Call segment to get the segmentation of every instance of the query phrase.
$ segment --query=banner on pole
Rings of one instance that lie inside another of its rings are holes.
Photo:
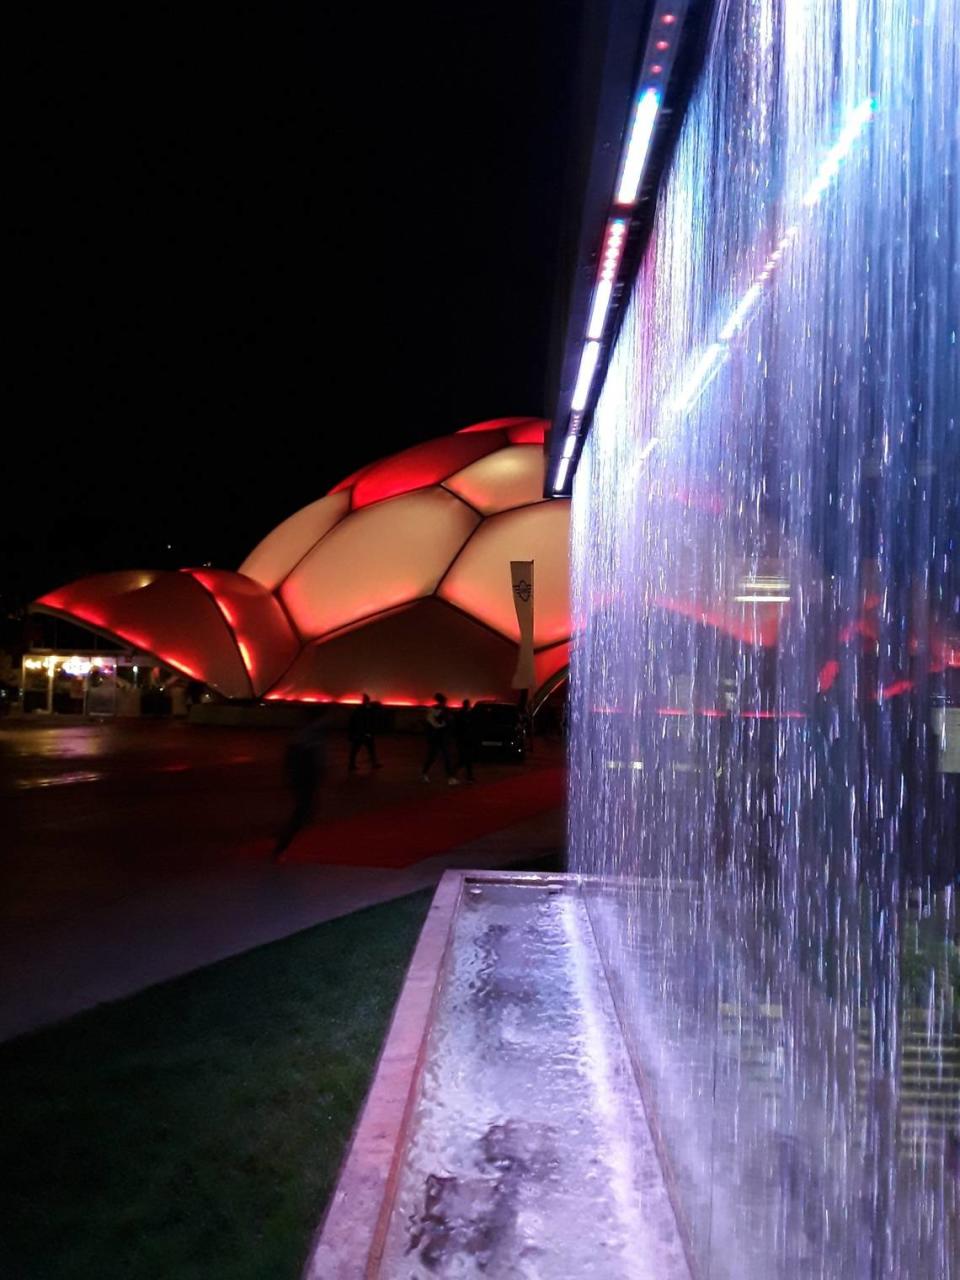
[[[534,561],[510,561],[513,597],[519,628],[520,640],[517,666],[512,683],[512,688],[532,690],[535,686],[534,651]]]

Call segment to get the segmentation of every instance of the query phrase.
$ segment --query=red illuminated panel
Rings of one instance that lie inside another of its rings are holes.
[[[37,605],[63,612],[79,613],[84,610],[87,620],[99,625],[93,614],[106,621],[105,607],[110,600],[147,587],[163,576],[163,571],[147,570],[128,570],[90,576],[46,594],[37,601]]]
[[[242,660],[247,671],[255,694],[259,694],[272,685],[294,660],[300,645],[283,610],[273,594],[247,577],[227,571],[204,568],[187,571],[211,596],[233,635]]]
[[[271,590],[274,589],[320,538],[324,536],[349,509],[350,501],[349,494],[334,492],[306,506],[284,521],[269,533],[247,557],[238,571]]]
[[[533,419],[525,423],[509,428],[507,434],[511,444],[534,444],[543,445],[550,425],[547,420]]]
[[[415,446],[368,468],[355,483],[351,497],[355,509],[440,482],[469,464],[506,443],[505,436],[497,431],[477,435],[461,434],[444,437]]]
[[[453,703],[466,697],[515,700],[510,684],[515,664],[515,647],[432,597],[359,628],[313,644],[304,649],[294,666],[268,695],[271,700],[356,701],[367,691],[375,700],[394,705],[421,705],[431,702],[435,691],[445,692]]]
[[[155,655],[166,664],[221,691],[226,697],[251,697],[251,686],[233,637],[214,601],[203,587],[189,575],[175,572],[130,571],[87,577],[43,597],[37,604],[99,627],[135,647]]]
[[[547,425],[545,420],[528,417],[507,417],[483,421],[470,425],[461,429],[457,434],[463,435],[502,430],[517,430],[525,428],[530,424],[539,424],[543,426]]]
[[[329,493],[334,494],[339,493],[350,488],[357,480],[369,470],[371,466],[377,464],[368,464],[356,470],[330,489]]]
[[[569,501],[556,500],[489,517],[474,534],[442,583],[438,594],[515,641],[519,638],[511,584],[509,561],[514,560],[535,560],[534,641],[538,648],[570,638],[568,569]]]
[[[337,525],[298,566],[281,587],[282,600],[303,638],[314,638],[346,626],[357,620],[430,594],[478,522],[478,515],[447,490],[434,487],[362,509]]]
[[[501,449],[475,462],[446,481],[444,486],[456,493],[484,514],[491,514],[542,500],[545,468],[545,458],[541,447],[526,445]]]

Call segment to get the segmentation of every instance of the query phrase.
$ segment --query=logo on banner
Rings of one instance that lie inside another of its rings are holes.
[[[511,583],[518,626],[519,640],[517,665],[512,682],[513,688],[530,690],[535,687],[534,630],[534,561],[510,561]]]

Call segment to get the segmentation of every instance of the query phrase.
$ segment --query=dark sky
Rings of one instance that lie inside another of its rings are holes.
[[[272,525],[370,459],[485,417],[543,412],[565,175],[571,138],[580,5],[577,0],[536,0],[395,6],[263,3],[248,5],[174,4],[41,7],[13,43],[18,56],[12,413],[7,415],[0,585],[6,609],[83,573],[130,566],[235,565]]]

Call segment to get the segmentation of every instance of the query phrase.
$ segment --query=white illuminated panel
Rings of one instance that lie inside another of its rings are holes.
[[[600,352],[600,345],[598,341],[587,341],[583,348],[577,380],[571,403],[572,411],[579,412],[585,408],[589,395]]]
[[[596,285],[587,331],[588,339],[599,339],[602,335],[612,296],[613,284],[611,280],[602,280]]]
[[[648,153],[661,98],[659,91],[649,88],[640,95],[635,107],[627,149],[616,195],[616,204],[621,205],[633,205],[636,201]]]

